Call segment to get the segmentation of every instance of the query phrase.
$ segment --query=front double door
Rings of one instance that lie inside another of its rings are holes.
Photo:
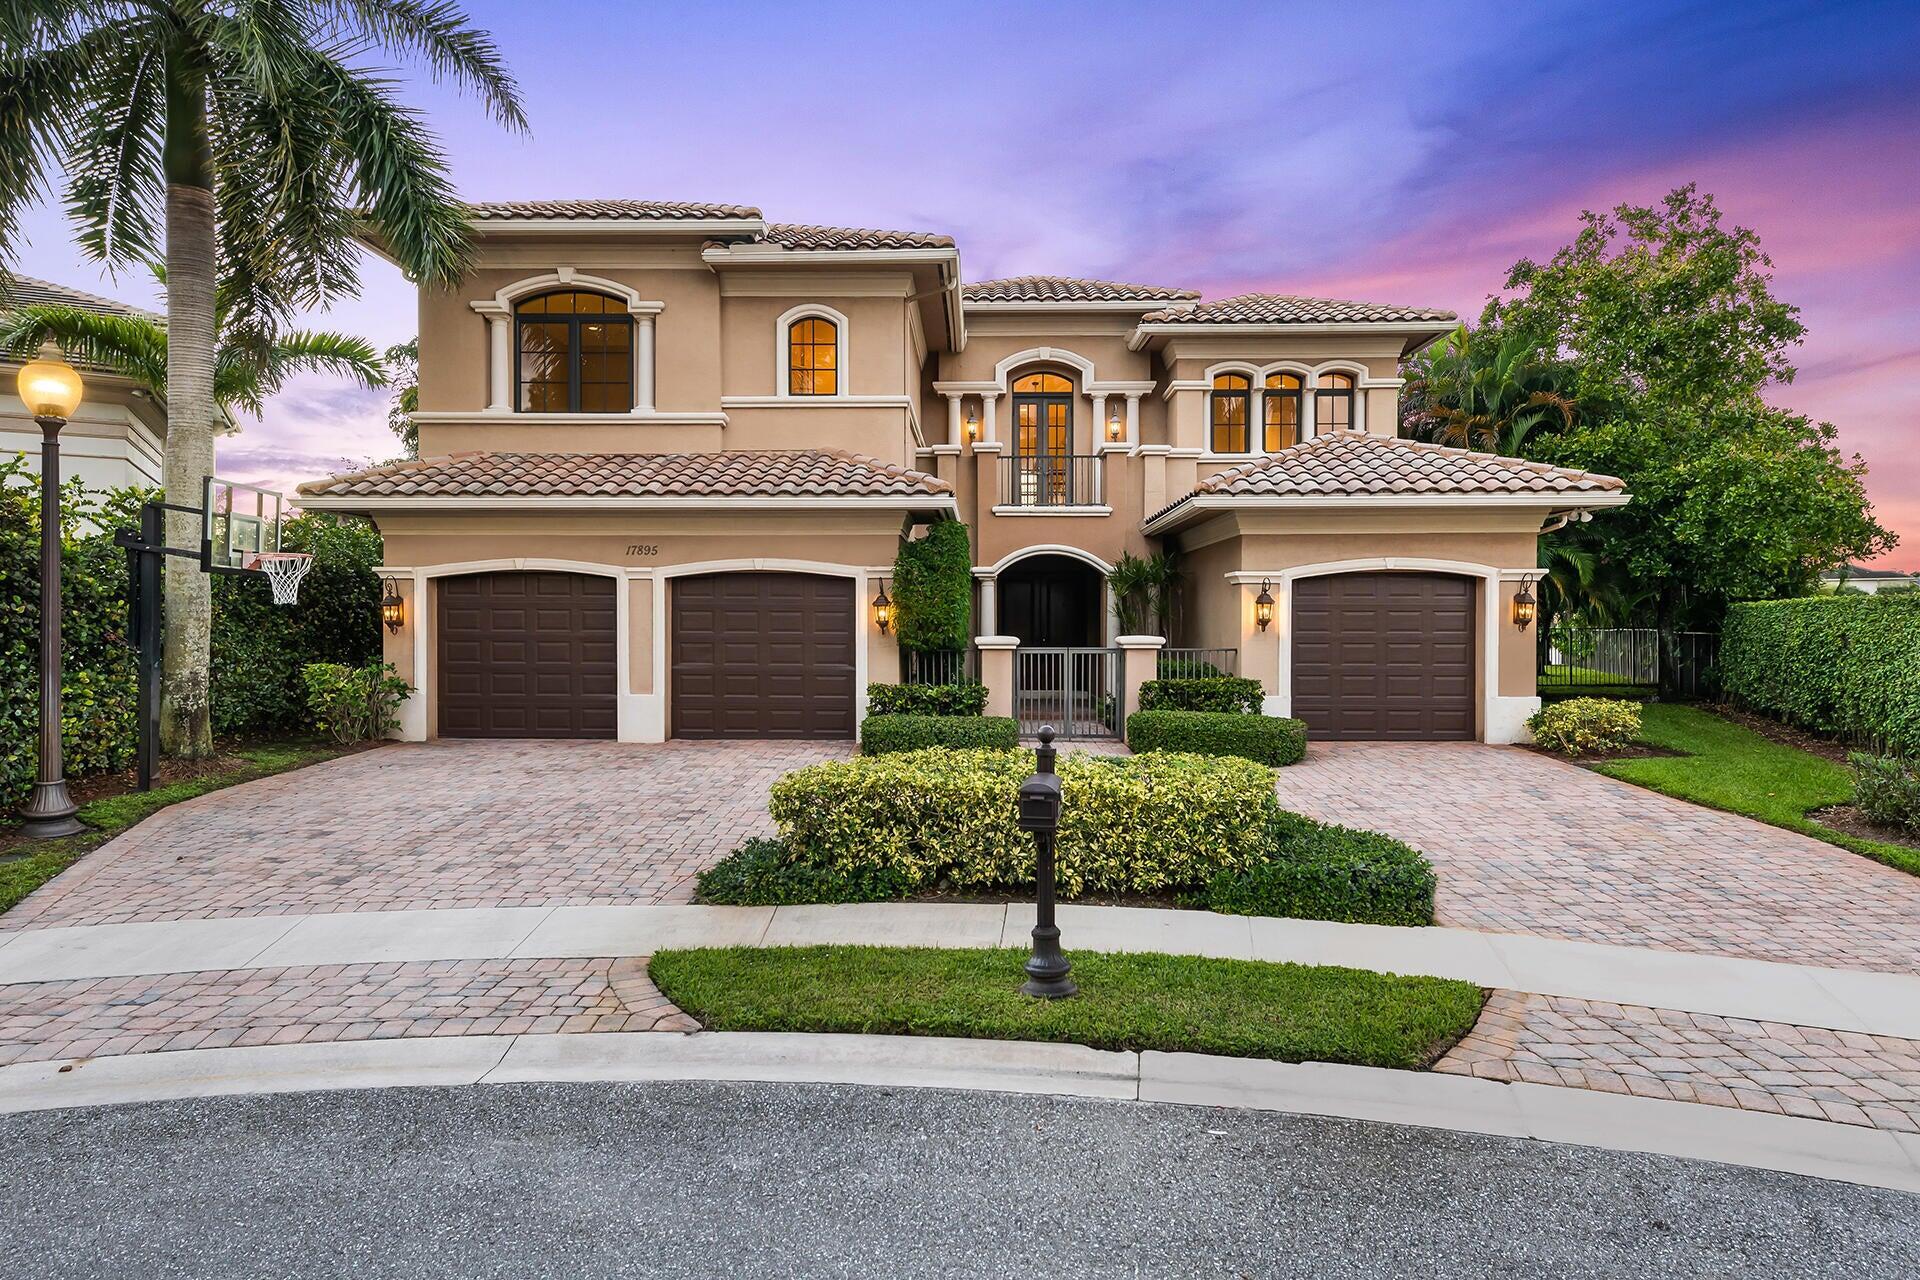
[[[1033,374],[1016,381],[1012,399],[1015,445],[1009,503],[1018,506],[1066,506],[1087,498],[1076,495],[1072,451],[1072,383],[1057,374]]]

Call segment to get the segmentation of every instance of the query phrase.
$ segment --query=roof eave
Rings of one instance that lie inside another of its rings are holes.
[[[368,513],[384,511],[419,511],[638,510],[871,510],[956,513],[957,501],[953,494],[817,495],[699,495],[677,496],[561,495],[494,496],[490,495],[384,495],[374,496],[295,494],[292,505],[305,509]]]
[[[1291,323],[1226,322],[1156,322],[1138,324],[1128,342],[1129,350],[1140,350],[1156,337],[1168,337],[1182,335],[1205,336],[1231,336],[1332,335],[1370,333],[1405,333],[1423,336],[1422,346],[1458,327],[1458,320],[1434,321],[1358,321]]]
[[[1365,509],[1432,509],[1465,508],[1536,509],[1546,512],[1587,510],[1623,506],[1632,500],[1625,490],[1582,493],[1458,493],[1311,495],[1239,495],[1196,492],[1142,521],[1142,532],[1151,535],[1167,532],[1203,515],[1227,511],[1261,511]]]

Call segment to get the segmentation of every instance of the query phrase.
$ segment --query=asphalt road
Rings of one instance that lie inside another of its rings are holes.
[[[876,1276],[1890,1276],[1920,1275],[1920,1197],[1700,1163],[1407,1128],[1236,1111],[909,1090],[679,1083],[642,1085],[506,1085],[216,1099],[0,1117],[0,1272],[19,1277],[114,1276]]]

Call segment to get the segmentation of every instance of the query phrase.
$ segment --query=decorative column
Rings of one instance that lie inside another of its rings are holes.
[[[634,413],[649,414],[656,412],[655,317],[662,308],[657,302],[629,305],[634,325]]]
[[[1107,435],[1105,408],[1107,397],[1105,393],[1092,393],[1090,397],[1092,405],[1093,435],[1091,452],[1096,453],[1108,442]]]
[[[998,440],[996,407],[999,391],[981,392],[982,408],[982,442],[993,442]]]
[[[948,409],[948,432],[947,443],[955,446],[964,445],[962,396],[956,393],[946,393]]]
[[[1141,685],[1157,677],[1158,653],[1166,644],[1165,637],[1145,635],[1123,635],[1115,638],[1114,645],[1122,650],[1121,686],[1124,693],[1121,714],[1121,731],[1124,738],[1127,719],[1140,709]]]
[[[512,317],[506,308],[494,302],[477,302],[470,305],[487,319],[489,344],[487,412],[505,413],[511,411],[513,370]]]
[[[1125,439],[1130,446],[1140,444],[1139,421],[1139,406],[1141,397],[1139,393],[1127,393],[1126,400]]]
[[[980,659],[980,677],[987,690],[984,714],[993,717],[1011,717],[1014,713],[1014,656],[1020,642],[1017,636],[981,635],[974,640]]]

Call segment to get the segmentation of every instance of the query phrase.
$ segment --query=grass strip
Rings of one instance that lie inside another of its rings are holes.
[[[1022,995],[1024,950],[831,946],[821,947],[668,950],[653,955],[650,975],[669,998],[711,1030],[863,1033],[1072,1043],[1113,1050],[1166,1050],[1297,1062],[1313,1061],[1407,1069],[1427,1067],[1469,1030],[1479,1015],[1484,993],[1471,983],[1428,977],[1403,977],[1343,968],[1153,954],[1071,953],[1078,996],[1047,1002]]]
[[[1600,773],[1687,801],[1753,818],[1863,855],[1910,874],[1920,875],[1920,850],[1852,836],[1824,826],[1806,816],[1810,811],[1853,801],[1853,782],[1847,766],[1797,748],[1773,741],[1752,730],[1696,707],[1652,702],[1643,708],[1642,742],[1684,754],[1602,762],[1594,766]]]

